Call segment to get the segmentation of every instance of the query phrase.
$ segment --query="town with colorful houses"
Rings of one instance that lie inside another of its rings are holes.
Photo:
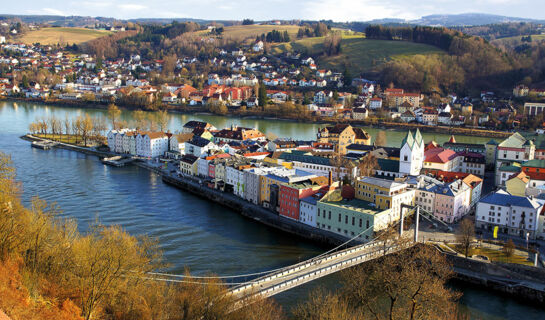
[[[336,233],[347,238],[357,237],[362,242],[373,238],[374,233],[387,228],[400,220],[404,207],[417,205],[423,213],[446,225],[454,225],[468,215],[474,215],[476,230],[491,231],[497,228],[499,233],[522,239],[545,240],[545,135],[515,133],[502,141],[491,140],[484,144],[458,143],[453,135],[443,146],[433,141],[425,141],[419,130],[409,131],[397,147],[372,144],[370,135],[365,131],[347,124],[337,124],[319,128],[314,141],[302,141],[291,139],[268,139],[265,134],[254,128],[232,127],[220,129],[209,123],[189,120],[177,133],[146,132],[128,128],[109,131],[107,138],[109,149],[119,155],[137,157],[154,162],[175,163],[174,174],[182,178],[193,179],[203,185],[229,193],[284,217],[312,227]]]
[[[362,121],[373,118],[388,121],[421,125],[513,130],[522,125],[528,126],[532,116],[541,115],[545,109],[545,103],[538,102],[545,96],[545,91],[520,85],[514,88],[512,94],[505,96],[486,90],[476,97],[458,97],[455,93],[442,97],[435,94],[424,94],[390,86],[382,89],[376,82],[359,77],[347,79],[345,74],[320,68],[312,57],[304,56],[299,53],[287,53],[276,57],[263,52],[263,43],[259,41],[243,50],[239,49],[228,52],[222,49],[217,56],[205,59],[194,57],[178,57],[173,68],[175,83],[162,82],[157,76],[163,72],[165,60],[144,60],[138,55],[112,60],[101,60],[86,54],[77,53],[37,44],[0,43],[0,96],[38,101],[103,104],[114,103],[131,107],[179,109],[197,111],[211,111],[211,105],[223,105],[231,111],[257,111],[266,112],[265,106],[292,103],[303,106],[306,111],[316,118],[334,118],[349,121]],[[26,73],[36,74],[37,70],[48,70],[48,75],[38,75],[31,81]],[[524,103],[514,104],[511,99],[523,99]],[[535,129],[544,131],[543,124],[539,123]],[[267,93],[260,96],[260,87]]]

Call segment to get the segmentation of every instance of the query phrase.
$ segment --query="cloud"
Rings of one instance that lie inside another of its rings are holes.
[[[53,15],[65,16],[68,15],[64,12],[60,10],[52,8],[42,8],[41,10],[42,14]]]
[[[123,10],[138,11],[144,10],[148,9],[148,7],[144,5],[136,4],[121,4],[117,5],[117,7]]]
[[[342,21],[369,20],[385,18],[391,18],[412,19],[417,17],[408,11],[405,5],[401,5],[394,2],[385,1],[379,2],[371,0],[362,0],[358,1],[348,0],[318,0],[313,3],[309,3],[303,13],[306,18],[313,19],[331,19],[335,21]]]

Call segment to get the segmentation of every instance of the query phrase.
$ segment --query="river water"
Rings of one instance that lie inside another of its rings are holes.
[[[268,270],[295,263],[321,253],[327,249],[244,218],[232,211],[164,184],[158,176],[144,169],[134,166],[118,168],[103,165],[96,157],[65,150],[40,150],[30,147],[29,143],[18,138],[27,132],[28,125],[37,118],[52,115],[62,119],[88,113],[93,116],[105,115],[105,110],[46,106],[26,103],[0,101],[0,151],[11,155],[17,171],[17,177],[23,184],[25,203],[34,195],[59,205],[65,216],[76,218],[82,232],[98,219],[105,224],[118,224],[131,234],[145,234],[158,239],[171,273],[180,274],[187,268],[194,274],[201,275],[212,273],[223,275],[244,274]],[[457,285],[465,293],[460,306],[477,319],[544,319],[545,311],[476,288]],[[183,124],[191,119],[207,121],[220,128],[234,124],[257,128],[266,133],[272,132],[277,136],[298,139],[313,139],[320,125],[271,120],[258,120],[206,115],[191,115],[175,114],[170,117],[169,127],[171,131],[180,130]],[[317,286],[336,287],[340,277],[334,275],[291,290],[274,298],[287,309],[306,297],[310,289]],[[388,145],[398,146],[405,133],[391,130],[387,134]],[[438,134],[423,134],[426,141],[433,139],[441,143],[448,140],[449,136]],[[491,139],[470,137],[456,137],[457,141],[481,143]],[[132,112],[123,111],[124,120],[131,120]],[[374,136],[376,129],[365,129]]]

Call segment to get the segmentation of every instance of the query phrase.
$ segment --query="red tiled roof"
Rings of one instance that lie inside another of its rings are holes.
[[[450,161],[455,158],[457,154],[455,151],[447,149],[439,148],[436,148],[428,150],[425,153],[425,162],[442,163],[446,163]]]

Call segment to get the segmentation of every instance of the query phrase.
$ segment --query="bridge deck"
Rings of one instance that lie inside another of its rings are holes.
[[[385,244],[382,242],[373,242],[329,254],[319,258],[300,263],[257,279],[245,285],[233,288],[230,292],[238,298],[241,299],[252,296],[269,297],[292,288],[322,277],[379,257],[385,254],[395,252],[403,248],[398,245],[394,245],[394,243]]]

